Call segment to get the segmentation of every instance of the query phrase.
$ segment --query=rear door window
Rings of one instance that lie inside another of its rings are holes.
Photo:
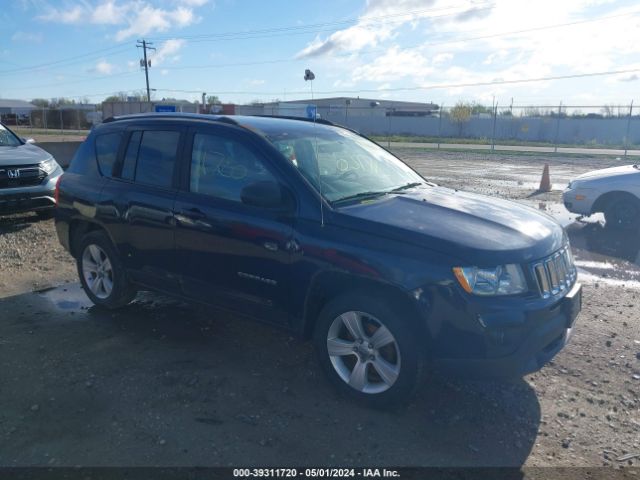
[[[135,131],[131,134],[122,165],[121,178],[134,181],[138,183],[167,188],[172,187],[174,170],[176,164],[181,133],[177,131],[159,130],[147,130],[143,131]]]

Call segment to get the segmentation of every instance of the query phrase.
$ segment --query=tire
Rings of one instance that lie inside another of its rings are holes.
[[[314,332],[314,342],[319,361],[329,380],[340,392],[366,406],[377,408],[388,408],[408,403],[420,383],[425,357],[420,348],[426,348],[426,339],[417,334],[417,329],[410,327],[411,317],[400,308],[393,308],[381,300],[362,294],[352,294],[339,297],[329,302],[320,312]],[[380,346],[376,346],[376,337]]]
[[[93,231],[83,236],[78,246],[76,258],[78,273],[84,291],[94,304],[109,309],[115,309],[120,308],[130,303],[136,295],[137,291],[128,280],[122,263],[108,236],[103,231]]]
[[[604,211],[607,228],[621,230],[637,230],[640,226],[640,201],[629,195],[623,195],[615,198],[608,204]]]

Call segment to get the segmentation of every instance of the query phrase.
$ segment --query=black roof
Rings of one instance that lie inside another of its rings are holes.
[[[312,126],[322,128],[335,127],[347,130],[360,135],[356,130],[321,119],[316,120],[300,117],[261,115],[252,115],[248,116],[240,115],[219,115],[188,113],[167,112],[151,112],[110,117],[102,122],[106,126],[114,123],[149,119],[158,120],[174,120],[178,119],[195,122],[220,123],[236,126],[264,136],[276,135],[282,132],[305,129]]]
[[[265,118],[269,118],[285,120],[291,120],[314,123],[314,120],[302,117],[266,115],[242,116],[234,116],[190,113],[176,112],[149,112],[145,113],[133,114],[109,117],[102,122],[109,123],[120,121],[146,119],[158,119],[162,118],[173,119],[177,118],[202,121],[203,120],[207,121],[218,122],[236,125],[241,125],[243,120],[256,117]],[[315,123],[326,125],[336,125],[328,120],[321,119],[316,119]]]

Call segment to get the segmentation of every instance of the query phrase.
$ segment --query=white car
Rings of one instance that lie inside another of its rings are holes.
[[[616,228],[635,229],[640,228],[640,165],[629,165],[592,171],[579,176],[570,182],[567,189],[563,193],[564,206],[571,212],[587,216],[600,212],[604,213],[607,226]]]

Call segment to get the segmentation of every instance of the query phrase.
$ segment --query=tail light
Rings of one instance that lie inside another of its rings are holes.
[[[61,176],[57,179],[55,187],[54,196],[55,205],[58,206],[59,202],[59,197],[60,183],[63,175],[59,175]]]

